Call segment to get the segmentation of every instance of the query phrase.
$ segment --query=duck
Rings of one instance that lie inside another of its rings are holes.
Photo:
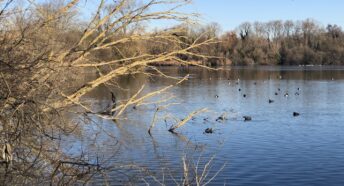
[[[225,118],[223,116],[219,116],[216,120],[217,121],[223,121]]]
[[[251,121],[252,119],[252,117],[250,116],[243,116],[245,122],[246,121]]]
[[[300,115],[301,114],[297,112],[293,112],[293,116],[296,117]]]
[[[225,113],[223,114],[216,119],[217,123],[219,121],[222,121],[227,120],[226,115]]]
[[[211,128],[206,128],[204,132],[205,133],[209,134],[213,133],[213,129]]]
[[[273,103],[275,101],[270,99],[268,101],[269,103]]]

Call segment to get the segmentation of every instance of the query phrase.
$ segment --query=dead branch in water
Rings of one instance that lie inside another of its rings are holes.
[[[152,121],[150,126],[148,130],[149,135],[152,136],[151,131],[154,127],[156,123],[157,118],[157,114],[159,110],[159,106],[154,113]]]
[[[170,127],[169,132],[174,133],[176,129],[177,129],[183,126],[184,125],[195,116],[201,113],[203,113],[209,111],[205,108],[204,108],[202,109],[201,109],[191,112],[187,117],[180,121],[177,125],[173,126]]]

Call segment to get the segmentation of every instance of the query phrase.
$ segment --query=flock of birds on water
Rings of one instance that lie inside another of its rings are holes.
[[[280,88],[278,88],[274,95],[277,96],[281,94],[285,97],[289,97],[289,95],[288,91],[283,94],[282,92]],[[219,122],[222,121],[226,120],[226,117],[224,115],[220,115],[215,121]],[[213,133],[215,131],[211,128],[206,128],[204,132],[204,133],[209,134]],[[243,118],[245,122],[253,120],[252,119],[252,117],[247,115],[244,115]],[[299,96],[300,94],[300,88],[297,88],[297,91],[295,92],[295,96]],[[300,115],[300,113],[298,112],[294,112],[292,113],[293,117],[296,117]],[[268,103],[270,104],[274,103],[274,100],[272,99],[268,99]],[[238,80],[234,83],[237,85],[239,85],[240,79],[236,79]],[[242,94],[242,95],[245,99],[247,96],[246,94]],[[240,88],[237,89],[239,90],[237,91],[242,92],[242,89]],[[219,95],[215,95],[215,98],[219,98]],[[254,82],[254,85],[257,85],[257,82]],[[203,119],[205,120],[205,121],[209,119],[207,118]],[[282,79],[281,75],[279,78]],[[231,80],[229,83],[230,86],[231,82]]]
[[[108,106],[105,112],[101,112],[101,114],[109,114],[114,115],[115,113],[116,112],[112,111],[115,107],[116,109],[116,98],[114,93],[113,92],[109,92],[111,93],[111,98],[112,104]],[[223,113],[221,116],[217,117],[216,122],[221,122],[228,119],[226,117]],[[211,128],[206,128],[204,132],[204,133],[209,134],[213,133],[215,131]],[[252,119],[252,117],[247,115],[244,115],[243,118],[245,122],[247,121],[251,121]],[[274,95],[278,96],[278,95],[282,94],[282,92],[280,88],[278,88]],[[300,88],[297,88],[297,91],[295,92],[295,96],[299,96],[300,95],[299,90],[300,92]],[[297,112],[293,112],[292,115],[295,117],[299,116],[301,114]],[[274,100],[272,99],[268,99],[268,103],[270,104],[274,103]],[[288,97],[289,95],[288,91],[284,93],[284,97]],[[238,80],[234,83],[237,85],[239,85],[240,79],[236,79]],[[247,96],[246,94],[242,94],[242,95],[245,99]],[[204,121],[208,121],[209,118],[204,118]],[[242,89],[240,88],[237,89],[239,90],[237,91],[242,92]],[[215,98],[219,98],[219,95],[215,95]],[[229,85],[231,84],[231,80],[229,78]],[[257,85],[257,82],[254,82],[254,85]],[[134,105],[133,109],[136,110],[136,108]],[[281,75],[279,78],[282,79]]]

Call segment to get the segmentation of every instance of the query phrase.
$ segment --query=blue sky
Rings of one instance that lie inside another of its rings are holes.
[[[254,21],[266,21],[279,19],[280,20],[300,20],[308,18],[314,19],[325,25],[329,23],[344,26],[344,0],[194,0],[193,4],[186,8],[186,11],[195,11],[202,14],[202,18],[204,22],[215,22],[219,23],[224,31],[233,29],[241,23],[247,21],[253,22]]]
[[[344,0],[193,0],[192,4],[179,10],[189,13],[193,12],[202,14],[201,23],[205,23],[216,22],[220,24],[223,32],[235,29],[240,24],[246,21],[252,22],[257,21],[284,20],[303,20],[309,18],[313,19],[324,25],[331,24],[336,24],[344,28]],[[94,12],[99,1],[100,0],[88,0],[85,11],[89,13]],[[156,28],[154,27],[162,28],[172,26],[174,22],[160,22],[150,23],[149,28]],[[152,11],[160,11],[159,7],[155,7]],[[148,0],[135,0],[139,2],[144,2]]]

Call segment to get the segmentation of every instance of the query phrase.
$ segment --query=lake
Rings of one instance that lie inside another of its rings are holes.
[[[208,161],[206,182],[211,179],[210,185],[344,185],[344,68],[320,66],[308,67],[277,67],[263,66],[261,67],[228,67],[215,71],[191,67],[163,67],[159,69],[170,76],[182,77],[190,73],[189,80],[173,88],[167,93],[148,101],[152,102],[174,98],[167,108],[162,108],[168,103],[158,103],[134,107],[130,106],[123,116],[126,120],[114,121],[93,117],[85,122],[82,138],[68,141],[65,148],[71,152],[89,148],[88,159],[97,159],[105,165],[112,166],[106,177],[109,184],[118,185],[129,183],[142,184],[149,183],[155,185],[162,183],[169,185],[180,183],[183,176],[183,156],[187,158],[191,175],[197,169],[201,174]],[[144,92],[157,90],[176,82],[175,80],[154,76],[150,78],[143,74],[119,78],[119,88],[113,86],[101,87],[84,97],[96,108],[104,108],[110,101],[109,89],[114,91],[118,100],[128,99],[133,95],[145,84]],[[201,108],[207,108],[208,112],[197,115],[184,125],[176,130],[176,135],[167,131],[170,127],[187,116],[191,112]],[[159,105],[161,109],[156,115],[156,124],[149,136],[147,131],[152,122],[155,111]],[[95,176],[93,183],[102,185],[103,176]],[[252,121],[244,121],[243,116],[250,116]],[[205,133],[206,128],[213,128],[213,133]],[[298,112],[300,116],[293,116],[293,112]],[[218,119],[222,115],[224,120]]]

